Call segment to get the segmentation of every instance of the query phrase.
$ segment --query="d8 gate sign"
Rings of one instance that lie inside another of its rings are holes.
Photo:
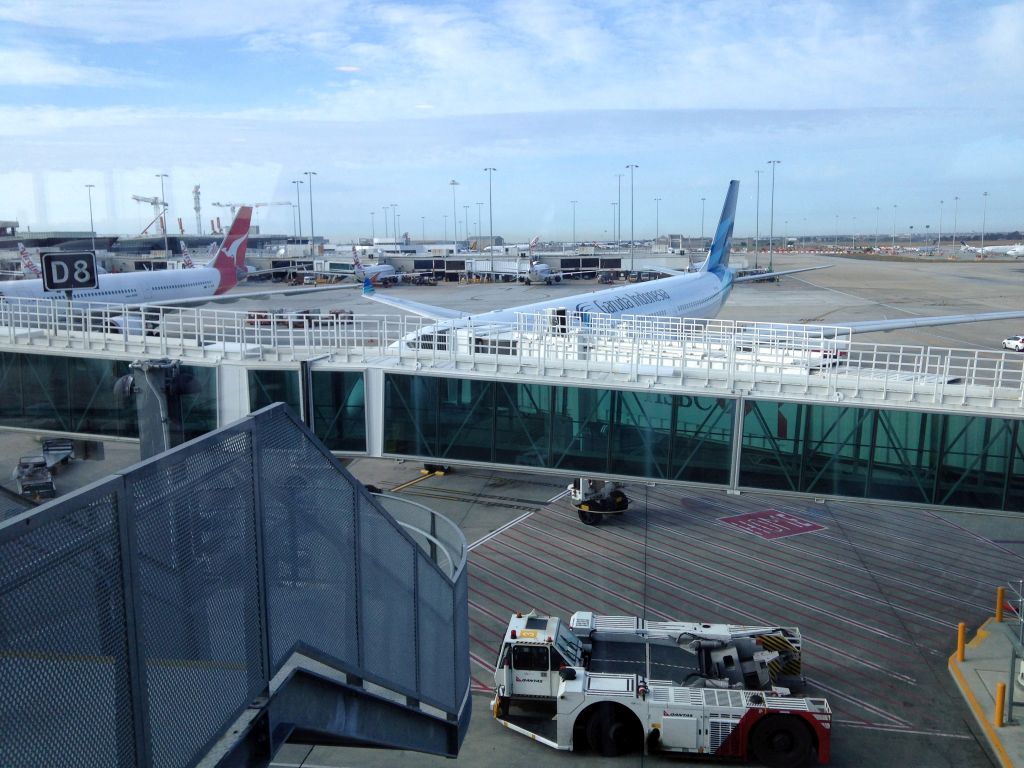
[[[812,521],[787,513],[772,509],[757,512],[719,518],[719,520],[765,539],[774,539],[821,530],[826,527]]]
[[[42,273],[44,289],[49,291],[97,288],[98,282],[95,256],[93,252],[46,252],[41,255]]]

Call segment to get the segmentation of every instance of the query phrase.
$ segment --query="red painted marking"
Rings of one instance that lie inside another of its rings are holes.
[[[826,529],[824,526],[788,513],[772,509],[757,512],[719,518],[719,520],[733,526],[766,539],[776,539]]]

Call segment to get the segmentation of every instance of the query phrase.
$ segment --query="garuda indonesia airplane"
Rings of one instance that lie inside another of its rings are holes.
[[[696,272],[686,273],[661,267],[656,269],[671,275],[645,286],[630,285],[608,288],[569,297],[562,297],[476,314],[472,314],[391,296],[382,296],[376,293],[369,281],[364,281],[363,294],[368,298],[437,321],[435,325],[423,327],[413,335],[424,340],[470,324],[476,327],[492,323],[515,323],[518,317],[536,316],[549,309],[566,308],[581,313],[600,313],[616,318],[639,315],[702,319],[714,318],[725,304],[734,284],[823,268],[811,267],[738,277],[728,265],[739,185],[734,179],[730,184],[715,235],[707,257]],[[1024,316],[1024,311],[998,312],[834,323],[855,333],[894,330],[904,328],[1020,318]]]

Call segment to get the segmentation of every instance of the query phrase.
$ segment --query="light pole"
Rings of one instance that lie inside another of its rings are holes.
[[[293,213],[293,238],[297,240],[296,218],[296,214],[297,206],[294,204],[290,204],[290,208],[292,209]]]
[[[576,242],[576,206],[578,201],[574,200],[570,201],[572,208],[572,241],[573,249],[575,252]]]
[[[612,240],[614,241],[615,238],[616,226],[617,204],[614,200],[610,204],[612,208],[612,232],[613,236]]]
[[[700,230],[701,244],[702,249],[704,245],[704,234],[705,212],[705,196],[700,198],[702,204],[701,209],[701,228]]]
[[[756,186],[757,190],[756,195],[756,207],[755,230],[755,269],[757,269],[757,263],[759,247],[759,198],[760,176],[763,172],[763,170],[755,170],[756,178]]]
[[[155,176],[160,178],[161,188],[161,204],[162,208],[161,219],[161,228],[163,232],[165,259],[168,251],[168,244],[166,220],[167,206],[164,191],[164,179],[168,177],[168,174],[164,173],[155,174]]]
[[[913,246],[913,232],[914,226],[909,224],[908,234],[909,246],[912,250]]]
[[[943,222],[943,208],[944,200],[940,200],[940,211],[938,233],[938,238],[936,251],[941,251],[942,230]]]
[[[953,245],[954,249],[956,248],[955,243],[957,238],[958,210],[958,205],[959,197],[955,195],[954,200],[954,218],[953,241]]]
[[[839,214],[835,214],[834,240],[834,250],[838,252],[838,234]]]
[[[385,226],[385,247],[386,245],[386,241],[388,238],[388,230],[389,232],[387,215],[388,211],[388,205],[382,206],[383,218]]]
[[[458,239],[457,222],[456,193],[456,187],[460,183],[453,179],[449,183],[452,192],[453,208],[453,225],[454,241],[455,248],[453,249],[453,253],[457,253],[457,243]]]
[[[402,245],[404,242],[404,237],[401,232],[400,225],[400,215],[396,213],[394,214],[395,220],[395,227],[396,233],[399,233],[399,237]]]
[[[774,213],[774,198],[775,176],[775,166],[781,162],[777,160],[770,160],[765,163],[771,165],[772,174],[771,191],[770,216],[769,258],[769,271],[773,271],[773,235]]]
[[[471,235],[470,234],[470,224],[469,213],[470,205],[464,205],[464,213],[465,211],[464,220],[465,223],[464,230],[466,236],[467,244],[468,246]]]
[[[397,212],[397,204],[393,203],[390,206],[392,214],[392,218],[394,238],[396,249],[397,250],[398,243],[399,237],[399,233],[397,219],[398,219]]]
[[[985,244],[986,227],[987,209],[987,198],[989,193],[986,191],[982,193],[983,199],[983,221],[981,243],[981,249],[984,250]]]
[[[298,224],[298,241],[301,242],[302,237],[301,218],[301,214],[300,189],[299,185],[305,183],[301,180],[293,180],[292,182],[295,186],[296,191]]]
[[[375,211],[370,211],[371,221],[371,245],[375,242]]]
[[[896,222],[897,204],[893,204],[893,213],[892,236],[892,249],[895,254],[896,248]]]
[[[312,191],[312,177],[318,174],[312,171],[307,171],[302,174],[308,177],[309,206],[310,210],[309,214],[310,220],[310,252],[311,258],[314,254],[314,235],[313,214]]]
[[[616,174],[618,181],[618,201],[617,206],[618,216],[616,241],[617,245],[621,245],[621,181],[624,174]]]
[[[875,228],[874,237],[873,250],[877,251],[877,247],[879,227],[880,206],[876,206],[876,224]]]
[[[856,217],[853,217],[853,225],[852,244],[852,248],[855,252],[856,248]]]
[[[493,251],[494,242],[493,235],[493,219],[492,196],[492,173],[497,170],[491,166],[484,169],[488,174],[488,185],[489,229],[489,243]]]
[[[630,164],[626,166],[630,171],[630,197],[631,213],[630,220],[631,228],[630,257],[631,271],[634,271],[634,245],[635,241],[634,228],[634,171],[638,166],[635,164]]]
[[[482,250],[482,246],[480,241],[482,241],[481,223],[482,219],[482,202],[477,202],[476,204],[478,208],[478,226],[477,230],[478,250]]]
[[[89,203],[90,227],[92,250],[95,253],[96,248],[95,243],[95,234],[93,220],[93,212],[91,194],[91,190],[96,185],[90,184],[86,184],[85,187],[87,188]]]

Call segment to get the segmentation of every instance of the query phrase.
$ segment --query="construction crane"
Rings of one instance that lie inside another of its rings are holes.
[[[234,216],[238,208],[243,205],[248,205],[254,208],[278,205],[284,205],[291,206],[291,202],[273,202],[247,203],[225,203],[215,202],[211,205],[219,207],[227,207],[231,209],[232,216]]]
[[[163,213],[167,205],[161,201],[159,197],[147,197],[136,195],[131,195],[132,199],[138,202],[147,203],[153,205],[154,216],[152,220],[143,228],[140,234],[144,235],[152,224],[159,219],[161,223],[161,232],[166,235],[166,225],[163,219]]]

